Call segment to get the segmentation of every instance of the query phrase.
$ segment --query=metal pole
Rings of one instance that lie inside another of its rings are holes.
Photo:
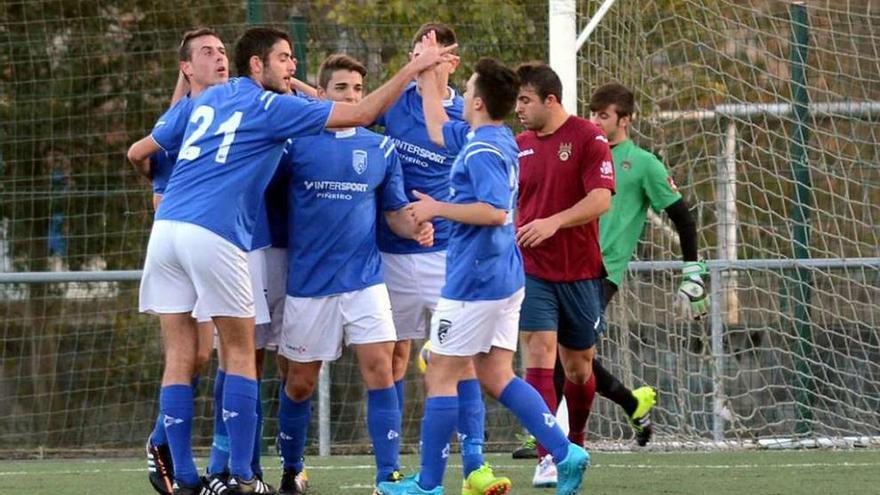
[[[728,119],[722,147],[722,156],[719,162],[719,171],[718,176],[719,186],[718,209],[719,213],[718,234],[718,250],[719,259],[728,260],[736,260],[738,239],[737,235],[736,178],[736,122],[732,119]],[[733,271],[726,271],[723,275],[723,289],[719,296],[724,298],[725,305],[721,307],[724,312],[728,324],[738,324],[738,316],[739,302],[736,290],[737,273]]]
[[[302,16],[292,16],[290,19],[290,31],[292,35],[293,47],[294,55],[297,60],[297,68],[295,76],[299,81],[305,81],[307,77],[308,36],[308,22],[306,17]]]
[[[318,392],[319,396],[318,402],[319,438],[319,456],[326,457],[331,455],[331,436],[330,413],[330,388],[331,383],[330,372],[330,362],[324,362],[319,374]]]
[[[724,441],[725,417],[725,402],[724,381],[725,359],[723,340],[723,323],[720,299],[722,292],[722,271],[714,266],[710,271],[710,316],[711,350],[713,361],[712,381],[713,387],[713,441],[718,442]]]
[[[247,18],[246,20],[247,24],[252,25],[257,25],[263,23],[263,0],[247,0],[246,14]]]
[[[794,256],[800,259],[809,258],[810,231],[811,185],[806,145],[810,137],[809,122],[809,97],[807,89],[806,66],[810,33],[808,16],[805,2],[794,2],[790,8],[792,33],[791,52],[791,90],[794,113],[793,137],[790,151],[792,172],[796,183],[794,198],[793,226]],[[798,336],[798,344],[795,356],[795,367],[799,383],[795,396],[798,404],[796,434],[810,434],[812,417],[811,396],[814,392],[814,384],[809,362],[812,351],[812,329],[810,321],[810,308],[812,285],[812,272],[800,266],[796,271],[796,281],[794,315],[794,323]]]
[[[577,101],[577,50],[575,46],[576,34],[576,15],[577,9],[575,0],[549,0],[549,64],[559,76],[563,87],[562,103],[567,112],[573,114],[578,114]]]

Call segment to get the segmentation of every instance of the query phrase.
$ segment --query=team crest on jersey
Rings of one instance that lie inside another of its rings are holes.
[[[572,149],[572,143],[561,143],[558,152],[558,158],[562,161],[567,161],[571,157]]]
[[[630,170],[632,165],[632,163],[628,160],[626,160],[622,162],[621,167],[624,170]]]
[[[366,170],[368,165],[367,156],[367,152],[363,150],[354,150],[352,153],[352,165],[354,169],[359,175],[363,174]]]

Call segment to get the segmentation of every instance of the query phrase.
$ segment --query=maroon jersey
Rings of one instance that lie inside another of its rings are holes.
[[[572,115],[552,135],[538,136],[533,130],[518,134],[520,173],[517,228],[537,219],[545,218],[571,207],[581,200],[593,189],[602,188],[614,191],[614,169],[607,139],[602,131],[588,120]],[[605,272],[598,240],[599,230],[598,219],[580,226],[559,229],[556,234],[535,247],[521,248],[526,274],[551,282],[566,282],[604,277]]]

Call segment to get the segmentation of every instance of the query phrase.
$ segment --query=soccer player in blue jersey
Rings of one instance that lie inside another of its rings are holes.
[[[518,148],[512,133],[502,122],[515,106],[519,85],[517,74],[494,59],[480,59],[467,85],[464,106],[465,123],[449,120],[442,108],[441,96],[429,79],[437,76],[433,70],[424,75],[423,93],[426,122],[431,139],[457,153],[451,172],[450,201],[438,201],[420,192],[415,193],[420,200],[408,207],[417,222],[443,217],[453,221],[449,242],[445,286],[431,325],[432,358],[426,374],[427,395],[422,430],[421,473],[398,483],[381,483],[378,490],[383,494],[443,494],[442,480],[449,451],[448,443],[464,404],[459,402],[457,384],[463,369],[472,361],[484,389],[515,414],[524,425],[551,453],[559,466],[557,494],[577,494],[590,457],[582,448],[569,442],[541,397],[530,385],[513,374],[512,361],[517,344],[519,311],[524,292],[523,261],[515,239],[514,220],[518,181]]]
[[[352,346],[357,356],[363,380],[368,391],[367,424],[377,464],[376,482],[401,478],[397,471],[401,425],[396,392],[393,385],[392,362],[395,333],[387,290],[383,282],[381,260],[376,243],[376,224],[378,211],[397,234],[429,247],[433,239],[433,226],[428,222],[418,225],[402,210],[409,202],[404,192],[399,160],[390,139],[360,127],[330,128],[319,135],[291,139],[281,166],[289,175],[288,280],[282,335],[279,351],[289,362],[284,389],[280,393],[278,445],[285,463],[280,492],[285,495],[299,494],[293,481],[301,469],[309,422],[310,400],[323,361],[334,361],[341,356],[343,344]],[[346,55],[331,55],[319,70],[318,99],[356,103],[362,99],[365,66]]]
[[[170,113],[190,108],[192,100],[209,87],[227,82],[228,76],[228,62],[224,44],[215,31],[207,28],[201,28],[184,33],[179,49],[179,76],[172,100]],[[139,172],[151,180],[154,192],[153,199],[154,208],[158,207],[177,157],[177,149],[161,150],[151,139],[145,138],[139,147],[133,147],[133,151],[141,155],[129,154]],[[173,473],[173,462],[167,442],[163,416],[159,414],[146,446],[149,479],[154,488],[163,495],[172,493]],[[207,322],[198,324],[198,340],[193,385],[195,389],[200,373],[209,360],[213,341],[214,326],[208,317]],[[158,120],[164,124],[167,118],[163,117]]]
[[[435,224],[435,239],[433,247],[425,248],[410,240],[396,236],[380,218],[379,247],[382,254],[386,283],[390,294],[397,337],[394,355],[394,375],[401,412],[405,395],[404,380],[411,352],[411,341],[426,339],[430,319],[438,303],[445,277],[447,245],[452,223],[439,217]],[[394,141],[401,160],[405,188],[411,200],[416,200],[411,191],[418,190],[440,200],[447,200],[449,196],[449,172],[456,154],[431,141],[426,127],[422,103],[422,82],[413,81],[397,101],[377,122]],[[457,426],[461,447],[463,477],[467,486],[466,495],[482,495],[485,490],[509,483],[508,478],[498,478],[484,461],[483,454],[485,404],[471,366],[470,373],[464,375],[458,386],[459,400],[469,404],[470,415],[462,415]],[[442,96],[442,108],[449,119],[459,121],[463,120],[463,100],[449,84],[449,77],[457,68],[457,61],[439,65],[434,83]],[[456,35],[452,27],[432,21],[421,26],[413,38],[411,58],[421,56],[423,35],[434,30],[439,44],[446,46],[456,44]]]
[[[156,127],[150,137],[164,149],[180,145],[178,160],[158,210],[148,246],[140,292],[140,311],[159,314],[167,357],[160,403],[175,467],[175,493],[197,493],[201,486],[191,452],[191,429],[193,410],[192,379],[197,332],[189,315],[198,300],[200,310],[211,316],[218,329],[221,351],[225,353],[226,367],[222,413],[230,441],[230,493],[266,493],[264,484],[255,477],[250,464],[255,434],[257,387],[254,357],[254,299],[245,254],[251,243],[261,198],[277,167],[286,139],[317,134],[326,128],[369,124],[400,95],[407,82],[424,70],[452,57],[450,48],[437,47],[433,34],[425,38],[428,48],[379,89],[356,105],[308,100],[280,93],[289,85],[293,51],[289,37],[282,31],[262,27],[248,29],[236,43],[235,60],[240,77],[207,90],[194,101],[191,113],[180,112],[165,125]]]

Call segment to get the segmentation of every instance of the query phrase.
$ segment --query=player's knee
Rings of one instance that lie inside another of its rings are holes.
[[[311,377],[303,376],[300,374],[294,378],[288,377],[285,387],[288,396],[295,401],[300,402],[305,400],[311,397],[316,386],[316,380]]]
[[[478,369],[476,374],[481,385],[488,395],[496,399],[500,397],[504,389],[513,377],[512,372],[508,373],[501,372],[497,370]]]
[[[528,336],[524,340],[527,353],[530,358],[539,359],[549,356],[555,356],[557,344],[556,345],[555,339],[544,338],[547,332],[532,332],[534,333],[524,334]]]
[[[196,373],[200,373],[204,372],[207,366],[210,361],[211,353],[211,349],[204,350],[200,349],[195,358],[194,366]]]
[[[586,359],[579,359],[565,366],[565,371],[566,379],[573,383],[580,385],[586,383],[592,374],[592,370],[591,361]]]
[[[362,364],[362,372],[364,381],[368,388],[386,388],[393,383],[393,373],[391,363],[380,359],[376,359]]]
[[[393,377],[395,381],[402,379],[405,377],[409,362],[408,355],[406,358],[399,356],[395,354],[393,358],[392,367],[392,371]]]

